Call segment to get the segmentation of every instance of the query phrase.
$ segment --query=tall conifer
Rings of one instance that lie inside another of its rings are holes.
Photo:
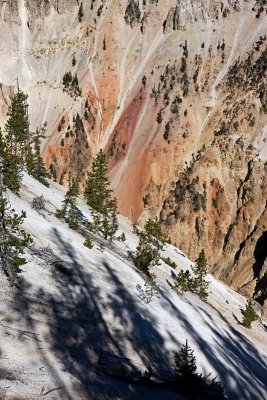
[[[194,351],[189,347],[188,342],[186,339],[186,344],[182,346],[182,347],[179,352],[175,354],[175,364],[174,373],[177,380],[181,379],[181,378],[187,382],[191,381],[196,376],[197,368],[196,364],[196,360],[194,356]]]
[[[191,289],[193,292],[198,294],[202,300],[206,301],[208,296],[208,291],[209,283],[206,279],[208,273],[207,266],[207,260],[206,258],[204,249],[203,248],[200,252],[195,264],[192,268],[192,270],[195,275],[192,281],[192,285]]]
[[[69,176],[69,187],[67,191],[63,201],[62,208],[56,212],[56,216],[60,218],[62,218],[67,222],[68,222],[70,228],[75,230],[78,229],[78,225],[77,204],[77,197],[79,192],[78,187],[78,179],[72,178],[74,177]]]
[[[47,178],[50,176],[46,169],[41,154],[41,139],[45,137],[45,124],[41,129],[37,128],[36,132],[32,135],[31,142],[33,146],[29,146],[27,156],[26,162],[27,170],[32,176],[43,184],[48,187],[49,185]]]
[[[24,254],[25,247],[32,241],[31,237],[25,231],[21,226],[27,214],[23,210],[20,215],[16,213],[14,209],[13,210],[6,196],[5,187],[3,181],[2,164],[0,159],[0,264],[3,270],[10,282],[11,286],[19,283],[18,271],[20,266],[26,263],[25,258],[21,256]]]
[[[110,182],[108,176],[108,164],[103,150],[101,149],[92,163],[92,169],[88,176],[88,178],[84,195],[87,203],[92,209],[93,223],[91,226],[92,229],[111,241],[115,234],[118,228],[117,217],[117,202],[116,198],[112,197],[112,190],[110,186]]]
[[[160,256],[160,251],[164,249],[164,246],[168,239],[166,235],[162,231],[158,220],[157,218],[153,220],[149,219],[146,223],[143,231],[138,231],[139,238],[139,242],[135,252],[134,259],[135,265],[149,277],[151,277],[149,270],[150,266],[158,264]]]
[[[252,322],[256,321],[258,318],[258,316],[253,307],[253,305],[251,300],[250,298],[247,302],[245,310],[244,309],[242,324],[243,326],[250,329],[251,327]]]
[[[18,87],[18,92],[12,97],[8,112],[8,119],[5,128],[5,135],[0,134],[0,146],[1,144],[0,155],[2,158],[2,164],[3,182],[11,191],[18,193],[19,191],[22,179],[22,171],[30,144],[27,97]]]

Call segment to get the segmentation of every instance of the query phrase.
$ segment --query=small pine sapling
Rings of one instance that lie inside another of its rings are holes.
[[[95,232],[100,233],[103,237],[111,242],[114,237],[117,230],[118,230],[117,213],[117,199],[112,196],[112,190],[110,187],[110,182],[108,176],[108,163],[105,155],[102,149],[101,149],[92,163],[92,169],[88,176],[84,196],[88,204],[92,209],[91,213],[94,221],[90,225],[90,229]]]
[[[192,292],[193,292],[199,295],[199,296],[203,301],[207,301],[207,298],[209,293],[208,291],[209,283],[206,279],[208,273],[207,266],[207,262],[205,254],[204,249],[202,249],[199,254],[194,266],[192,266],[192,270],[194,274],[191,287]]]
[[[49,184],[47,180],[49,178],[49,174],[45,166],[43,159],[41,155],[41,139],[45,138],[46,126],[48,124],[44,124],[40,129],[37,128],[36,132],[32,135],[33,149],[29,145],[26,161],[27,172],[31,175],[45,186],[49,188]]]
[[[258,316],[253,307],[253,305],[251,300],[250,298],[247,302],[246,307],[243,313],[243,318],[241,324],[245,327],[249,329],[251,328],[251,324],[258,319]]]
[[[160,251],[162,251],[168,239],[165,233],[162,232],[160,224],[157,218],[155,220],[149,219],[146,223],[143,231],[139,231],[139,242],[134,255],[134,263],[138,269],[145,273],[147,277],[153,280],[153,278],[149,270],[151,265],[158,265],[160,258]]]
[[[174,371],[175,379],[179,382],[181,382],[187,386],[187,385],[196,383],[198,379],[196,360],[194,355],[194,351],[189,347],[187,339],[186,342],[181,348],[179,352],[175,354],[174,360],[175,362]]]
[[[84,246],[90,249],[92,249],[94,246],[92,239],[88,236],[87,236],[83,244]]]
[[[69,175],[69,187],[64,199],[63,202],[62,208],[56,211],[56,217],[64,219],[68,223],[70,228],[76,230],[78,229],[79,224],[77,212],[77,207],[78,185],[78,180],[70,177]]]
[[[183,268],[178,274],[175,279],[175,287],[180,290],[181,294],[190,290],[192,285],[192,278],[190,273],[189,270],[184,271]]]
[[[172,268],[175,269],[176,269],[177,266],[175,262],[170,259],[170,257],[161,257],[162,261],[163,261]]]
[[[118,238],[119,241],[124,242],[126,241],[126,236],[124,232],[122,232],[122,233]]]

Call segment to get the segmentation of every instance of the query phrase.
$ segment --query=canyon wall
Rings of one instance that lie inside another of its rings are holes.
[[[205,249],[212,272],[233,286],[254,294],[262,304],[267,294],[264,267],[267,244],[266,178],[267,142],[267,5],[265,0],[214,0],[86,0],[4,1],[0,0],[0,61],[1,107],[0,124],[4,126],[9,98],[16,89],[17,79],[22,90],[28,92],[31,129],[47,122],[47,136],[43,144],[43,154],[47,165],[56,180],[65,183],[68,171],[79,173],[83,185],[93,157],[101,147],[105,149],[109,161],[111,181],[118,199],[120,212],[135,222],[143,223],[149,216],[158,216],[173,242],[194,259],[202,247]]]

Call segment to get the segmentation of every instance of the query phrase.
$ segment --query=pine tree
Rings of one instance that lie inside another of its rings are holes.
[[[250,329],[251,327],[252,322],[256,321],[258,318],[258,316],[253,307],[251,299],[250,298],[247,302],[246,307],[243,314],[243,319],[241,324],[245,327]]]
[[[18,89],[18,93],[11,99],[11,104],[8,111],[8,119],[5,128],[7,142],[11,153],[16,155],[18,159],[23,163],[25,159],[30,141],[30,139],[28,113],[27,95]]]
[[[175,280],[175,287],[179,289],[180,290],[182,294],[187,291],[191,289],[192,282],[192,278],[190,273],[188,270],[184,271],[183,268],[178,274]]]
[[[94,246],[94,244],[92,240],[89,236],[87,236],[83,244],[84,246],[90,249],[92,249]]]
[[[36,132],[32,135],[33,149],[29,146],[28,151],[26,162],[27,170],[32,176],[44,185],[48,187],[50,183],[46,182],[48,177],[50,176],[45,167],[44,162],[41,156],[41,139],[45,137],[45,125],[40,129],[37,128]]]
[[[9,188],[13,193],[18,193],[20,189],[22,178],[22,163],[18,162],[17,156],[11,153],[10,148],[7,143],[6,138],[5,139],[0,129],[0,157],[2,161],[2,177],[4,186]]]
[[[24,254],[25,247],[32,241],[32,239],[21,226],[27,214],[23,210],[20,215],[16,214],[14,209],[12,209],[10,204],[5,195],[5,189],[2,177],[2,167],[0,164],[0,263],[4,272],[10,281],[11,286],[16,285],[20,282],[18,275],[18,268],[26,263],[26,259],[20,256]]]
[[[18,193],[21,185],[22,177],[22,171],[26,158],[30,144],[29,124],[28,117],[28,112],[27,95],[18,89],[18,93],[11,99],[11,103],[8,110],[8,119],[5,128],[5,137],[0,132],[0,147],[1,145],[0,154],[2,161],[3,183],[13,192]]]
[[[206,279],[208,273],[207,266],[207,262],[204,249],[202,249],[196,261],[195,260],[195,264],[192,268],[192,270],[195,275],[193,279],[191,289],[193,292],[198,294],[202,300],[206,301],[208,296],[208,291],[209,283]]]
[[[150,266],[159,264],[160,255],[160,251],[162,251],[167,240],[167,236],[162,232],[159,221],[157,218],[155,220],[149,219],[146,223],[143,231],[138,231],[139,237],[139,242],[135,252],[134,259],[134,264],[143,272],[150,278],[153,278],[149,271]]]
[[[79,7],[78,14],[78,18],[79,22],[81,22],[84,15],[83,6],[83,4],[82,1]]]
[[[197,371],[196,360],[194,356],[194,351],[188,346],[188,342],[186,339],[186,344],[182,346],[182,347],[179,352],[175,354],[175,363],[174,372],[176,380],[178,380],[182,379],[185,383],[194,382],[196,377],[197,377]]]
[[[62,207],[61,209],[56,211],[56,216],[63,219],[67,222],[68,222],[70,228],[76,230],[78,229],[78,222],[77,207],[78,185],[78,180],[73,178],[69,175],[69,187],[66,193],[64,198]]]
[[[92,169],[88,176],[88,178],[84,195],[87,203],[92,209],[93,224],[91,224],[91,229],[101,234],[106,239],[112,240],[118,228],[117,217],[117,199],[112,197],[112,190],[110,187],[110,182],[108,176],[108,164],[103,150],[101,149],[92,163]]]

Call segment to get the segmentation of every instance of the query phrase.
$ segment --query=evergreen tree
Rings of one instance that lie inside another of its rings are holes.
[[[106,239],[112,240],[118,228],[117,217],[117,199],[112,197],[112,190],[110,187],[110,182],[108,176],[108,164],[103,150],[101,149],[92,163],[92,169],[88,176],[88,178],[84,195],[87,203],[92,209],[93,224],[91,224],[91,229],[101,234]]]
[[[22,163],[18,161],[17,156],[10,151],[10,147],[8,146],[6,138],[5,139],[0,129],[0,157],[2,161],[2,177],[4,186],[8,188],[15,193],[18,193],[20,189],[22,178]]]
[[[208,291],[209,283],[206,279],[208,273],[207,266],[207,261],[205,255],[204,249],[202,249],[196,261],[195,260],[195,264],[192,268],[192,270],[195,275],[192,281],[192,284],[191,289],[193,292],[198,294],[202,300],[206,301],[208,296]]]
[[[186,339],[186,344],[182,346],[182,347],[179,352],[175,354],[175,363],[174,372],[176,380],[178,380],[182,379],[185,383],[193,382],[197,376],[197,371],[196,360],[194,356],[194,351],[188,346],[188,342]]]
[[[191,289],[192,283],[192,278],[190,273],[188,270],[184,271],[183,268],[178,274],[175,280],[175,287],[179,289],[180,290],[182,294],[187,291]]]
[[[63,219],[67,222],[68,222],[70,228],[73,229],[77,230],[78,228],[78,222],[77,207],[78,185],[78,180],[70,177],[69,175],[69,187],[66,193],[64,198],[62,207],[61,209],[56,211],[56,216]]]
[[[33,134],[32,138],[33,146],[33,150],[29,145],[28,152],[26,162],[27,170],[33,177],[43,184],[48,187],[50,183],[46,182],[48,177],[50,176],[45,167],[44,162],[41,156],[41,139],[45,137],[45,124],[41,129],[37,129],[35,133]]]
[[[167,240],[167,236],[162,232],[159,221],[157,218],[155,220],[149,219],[146,223],[143,231],[138,231],[139,237],[139,242],[135,252],[134,259],[134,264],[143,272],[149,277],[152,278],[148,268],[153,265],[157,265],[159,263],[160,255],[160,251],[164,249],[164,246]]]
[[[8,119],[5,128],[5,137],[0,132],[0,155],[2,159],[2,164],[3,182],[11,191],[18,193],[21,185],[22,177],[22,171],[30,144],[27,96],[23,92],[18,89],[18,93],[11,99],[11,103],[8,110]]]
[[[28,147],[30,143],[29,123],[28,116],[28,109],[27,98],[28,96],[18,89],[18,93],[11,99],[11,104],[8,111],[8,119],[6,125],[5,124],[6,139],[11,153],[17,156],[19,162],[24,163],[26,156]]]
[[[24,211],[19,215],[15,213],[5,195],[5,189],[2,177],[2,167],[0,164],[0,263],[4,272],[10,281],[11,286],[19,284],[18,270],[20,266],[25,264],[26,260],[23,256],[25,248],[32,240],[30,236],[25,231],[21,226],[26,216]]]
[[[247,328],[251,328],[251,324],[258,319],[258,316],[253,307],[251,299],[250,298],[247,302],[246,307],[243,314],[243,319],[241,324],[245,327]]]
[[[83,3],[81,2],[79,7],[78,14],[78,18],[79,22],[81,22],[84,15],[83,7]]]
[[[83,244],[84,246],[90,249],[92,249],[94,246],[94,244],[92,240],[89,236],[87,236]]]

